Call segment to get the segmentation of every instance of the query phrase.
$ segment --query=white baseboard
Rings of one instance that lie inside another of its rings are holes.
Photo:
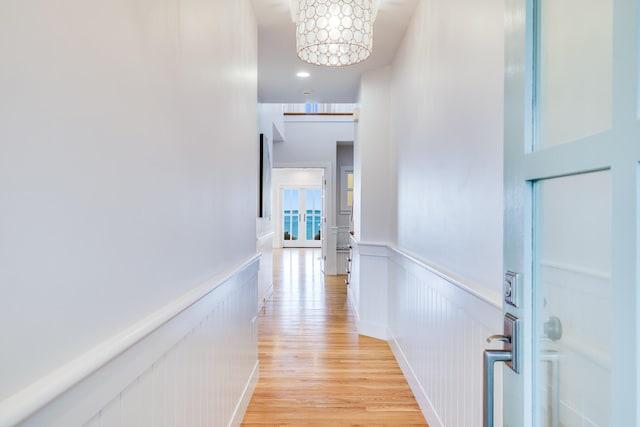
[[[388,341],[390,347],[407,381],[422,412],[430,427],[444,427],[444,425],[437,413],[427,393],[422,386],[417,376],[391,331],[387,331],[390,338]]]
[[[261,297],[259,300],[258,308],[258,312],[261,312],[264,308],[267,302],[272,298],[274,290],[273,288],[273,284],[272,283],[269,287]]]
[[[239,427],[241,424],[252,397],[254,391],[256,387],[257,383],[259,379],[259,361],[256,361],[255,365],[251,374],[243,391],[242,396],[235,409],[233,415],[232,419],[229,424],[229,427]]]

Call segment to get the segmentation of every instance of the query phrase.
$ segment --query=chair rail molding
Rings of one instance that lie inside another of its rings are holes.
[[[482,352],[486,347],[485,338],[501,328],[502,306],[500,295],[468,280],[461,278],[388,244],[360,241],[351,237],[353,252],[352,278],[349,285],[349,295],[358,319],[358,329],[361,334],[387,340],[427,420],[434,426],[459,425],[475,425],[482,418]],[[497,372],[496,397],[501,396],[501,372]],[[502,403],[499,397],[496,401],[500,412]]]
[[[124,417],[124,405],[138,406],[138,410],[129,414],[136,423],[146,423],[147,418],[158,417],[170,410],[178,424],[183,421],[177,410],[185,403],[168,397],[169,390],[186,392],[192,378],[184,379],[192,373],[189,362],[195,362],[205,354],[214,352],[212,346],[229,349],[219,353],[232,367],[227,378],[231,392],[225,399],[228,407],[220,408],[226,424],[243,415],[243,406],[250,396],[258,374],[257,347],[257,287],[260,256],[254,255],[226,273],[215,276],[99,345],[54,371],[0,403],[0,427],[22,426],[117,425],[109,421],[110,411],[120,411]],[[210,388],[194,384],[189,396],[195,399],[205,399],[200,394]],[[207,365],[208,381],[214,381],[213,366]],[[226,352],[241,354],[237,363]],[[144,409],[143,400],[149,406]]]

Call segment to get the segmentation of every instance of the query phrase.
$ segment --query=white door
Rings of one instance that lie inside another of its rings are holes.
[[[284,247],[321,247],[322,192],[320,187],[307,187],[303,188],[286,188],[282,189],[283,210],[282,214],[283,218],[283,234],[282,238]]]
[[[505,73],[504,242],[505,292],[516,306],[504,302],[504,316],[519,319],[518,343],[503,343],[505,348],[515,345],[518,373],[504,365],[503,388],[503,423],[507,426],[640,426],[638,380],[640,376],[638,262],[638,181],[640,174],[640,104],[638,99],[639,1],[631,0],[507,0],[506,5]],[[485,408],[485,425],[490,419],[490,408]],[[497,331],[513,339],[514,333]]]

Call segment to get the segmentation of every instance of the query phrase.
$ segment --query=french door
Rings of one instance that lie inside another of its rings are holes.
[[[492,353],[496,361],[509,360],[503,375],[503,424],[507,426],[640,426],[640,397],[638,387],[640,375],[638,261],[638,198],[640,170],[639,33],[639,1],[633,0],[507,0],[505,17],[504,246],[504,297],[505,331],[492,339],[505,342],[491,347],[506,349]],[[490,407],[485,407],[485,425],[494,423]]]
[[[283,233],[282,238],[284,247],[321,247],[322,194],[321,187],[303,187],[301,188],[283,188],[282,193],[283,209],[282,214],[283,220],[282,227]]]

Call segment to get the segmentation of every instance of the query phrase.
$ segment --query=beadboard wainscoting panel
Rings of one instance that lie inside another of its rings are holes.
[[[164,322],[158,320],[158,316],[152,316],[155,327],[128,347],[112,356],[91,354],[74,362],[78,365],[88,366],[96,360],[109,360],[101,365],[97,365],[85,376],[29,416],[19,425],[27,427],[112,426],[223,426],[240,424],[258,378],[257,315],[259,256],[255,256],[236,270],[223,277],[204,284],[190,303],[176,301],[173,308],[164,308],[161,312],[174,314],[167,317]],[[72,363],[46,381],[64,380],[64,375],[77,376],[77,367]],[[145,325],[134,325],[125,336],[129,336],[140,330],[146,330]],[[10,425],[3,422],[0,411],[0,425]],[[112,343],[108,348],[120,348]]]
[[[482,351],[487,348],[486,337],[502,330],[502,315],[500,304],[493,295],[483,296],[481,292],[464,286],[459,282],[397,250],[390,249],[388,302],[389,340],[392,349],[428,421],[431,426],[476,426],[481,423],[483,398],[482,393]],[[496,397],[501,395],[501,369],[496,368]],[[501,403],[497,403],[496,414],[501,414]]]
[[[360,255],[357,241],[352,237],[350,237],[349,244],[351,248],[350,250],[351,260],[351,267],[349,277],[348,291],[349,293],[349,300],[354,310],[356,322],[358,325],[360,321]]]
[[[388,306],[388,246],[374,243],[358,242],[356,246],[359,268],[359,311],[358,330],[360,334],[383,340],[388,340],[388,320],[387,316]]]
[[[261,255],[258,283],[258,306],[260,310],[269,299],[273,292],[273,244],[275,237],[275,232],[269,232],[257,238],[257,252]]]

